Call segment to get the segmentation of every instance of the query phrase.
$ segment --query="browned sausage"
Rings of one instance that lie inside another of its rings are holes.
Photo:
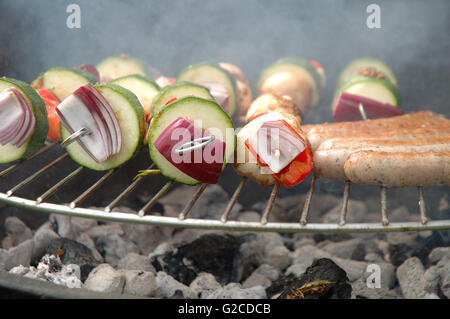
[[[352,138],[367,139],[375,138],[384,139],[402,139],[410,137],[431,137],[446,136],[450,135],[450,122],[430,128],[412,126],[408,128],[396,128],[373,130],[368,129],[365,131],[354,131],[328,132],[313,134],[311,132],[307,135],[312,147],[313,151],[317,149],[321,144],[327,140],[335,138],[343,138],[354,139]]]
[[[303,126],[305,132],[309,133],[326,131],[327,132],[332,131],[336,131],[362,129],[364,130],[368,128],[381,128],[391,124],[397,125],[405,123],[416,122],[420,122],[427,123],[431,119],[435,119],[444,118],[438,114],[431,111],[420,111],[418,112],[410,113],[404,115],[386,118],[363,121],[336,122],[332,123],[327,123],[308,125]]]
[[[341,139],[335,139],[329,140],[321,144],[319,148],[314,153],[314,174],[318,177],[342,181],[347,179],[344,169],[344,165],[351,154],[356,152],[370,150],[374,151],[395,152],[415,152],[438,151],[450,151],[450,136],[446,137],[422,138],[414,138],[398,140],[378,139],[374,139],[370,141],[364,139],[362,143],[357,139],[353,140]]]
[[[412,186],[450,185],[450,151],[407,152],[394,153],[392,152],[360,151],[350,155],[344,166],[345,174],[349,180],[355,183],[366,184],[373,184],[387,186],[399,186],[403,187]]]
[[[450,145],[450,135],[446,136],[433,136],[429,137],[419,136],[413,136],[399,137],[395,139],[391,138],[357,138],[340,138],[330,139],[322,143],[319,148],[320,150],[329,149],[348,148],[352,149],[363,148],[375,148],[420,146],[432,145],[436,144],[441,145],[445,144]]]

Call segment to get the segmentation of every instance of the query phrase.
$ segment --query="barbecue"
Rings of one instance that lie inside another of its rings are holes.
[[[380,50],[371,57],[356,48],[330,62],[327,52],[276,50],[262,53],[249,65],[225,49],[216,59],[193,56],[188,60],[149,59],[130,47],[71,60],[67,56],[65,63],[44,63],[27,75],[11,72],[9,66],[0,82],[0,205],[28,212],[31,219],[36,215],[36,228],[53,227],[60,237],[48,242],[30,265],[18,266],[15,259],[5,257],[24,242],[12,233],[19,222],[9,218],[4,227],[6,232],[0,252],[0,269],[31,276],[34,266],[43,270],[58,284],[95,287],[94,273],[111,273],[127,264],[124,252],[111,253],[108,240],[87,227],[84,233],[65,231],[62,225],[81,222],[101,228],[107,236],[137,236],[121,246],[127,253],[148,256],[152,267],[145,268],[145,276],[159,280],[159,290],[142,292],[145,296],[174,297],[176,292],[163,289],[161,282],[175,280],[180,283],[183,298],[195,297],[184,286],[191,287],[197,280],[217,280],[219,286],[211,296],[227,295],[226,287],[236,281],[242,286],[229,288],[258,297],[320,298],[335,294],[350,298],[349,283],[355,288],[361,279],[345,264],[344,259],[367,263],[378,263],[401,276],[403,267],[417,262],[406,257],[416,256],[427,267],[437,260],[430,250],[449,245],[439,237],[450,229],[446,191],[450,184],[450,121],[439,97],[443,91],[429,89],[429,98],[416,99],[414,88],[421,89],[420,84],[410,85],[399,58],[391,59]],[[353,236],[379,236],[368,246],[351,246],[352,253],[333,251],[329,242],[350,244]],[[245,249],[256,238],[266,243],[259,260],[253,263]],[[81,277],[70,265],[65,252],[93,255],[78,263],[83,266]],[[404,232],[430,240],[419,243],[412,253],[411,242],[391,239]],[[159,233],[161,242],[149,236],[147,248],[135,238],[146,229]],[[434,284],[432,295],[441,297],[447,294],[443,284]],[[308,267],[324,267],[317,276],[304,276]],[[173,247],[164,247],[162,240],[183,238]],[[264,290],[249,290],[253,281],[262,285]],[[391,241],[386,249],[380,241],[389,237]],[[337,273],[339,278],[325,275],[328,269]],[[135,275],[128,273],[125,282],[132,282]],[[402,205],[414,213],[401,213]],[[389,291],[397,284],[389,279]],[[300,256],[309,255],[304,265]],[[209,294],[202,289],[197,297]]]

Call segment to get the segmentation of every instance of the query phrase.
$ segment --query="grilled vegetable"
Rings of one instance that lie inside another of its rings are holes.
[[[289,97],[296,106],[300,108],[304,114],[308,106],[314,106],[318,104],[324,90],[325,84],[325,74],[320,64],[316,61],[309,61],[294,57],[287,57],[279,60],[270,66],[263,70],[258,81],[257,87],[260,95],[267,93],[271,93],[280,96]]]
[[[397,107],[387,103],[382,103],[375,100],[358,95],[342,92],[336,101],[333,116],[338,121],[355,121],[363,119],[363,114],[368,118],[373,119],[394,116],[402,115],[403,111]],[[359,109],[361,104],[363,106],[363,110]]]
[[[364,76],[353,76],[338,89],[332,104],[333,115],[336,119],[345,121],[362,119],[363,117],[355,118],[354,107],[352,109],[351,105],[361,103],[365,109],[365,101],[368,105],[368,113],[377,117],[370,117],[368,118],[387,117],[399,114],[398,110],[394,110],[400,103],[400,99],[399,94],[395,86],[389,81],[383,78]],[[384,105],[376,110],[376,102],[383,104]],[[353,96],[345,95],[342,97],[342,93],[348,93]]]
[[[83,64],[79,66],[78,65],[77,69],[82,70],[91,74],[96,80],[96,82],[100,81],[100,76],[98,71],[94,65],[90,64]]]
[[[86,101],[93,96],[88,94],[83,98],[77,93],[78,101],[74,99],[74,95],[62,102],[58,108],[66,119],[69,124],[78,125],[70,130],[62,124],[61,133],[62,139],[65,139],[82,126],[86,126],[92,133],[67,146],[66,149],[72,159],[81,165],[91,169],[101,171],[114,168],[129,160],[141,146],[145,132],[145,114],[142,106],[136,96],[130,91],[120,86],[112,84],[98,85],[94,87],[100,96],[96,95],[97,99],[104,99],[110,107],[112,114],[107,109],[98,105],[98,100],[94,101],[99,109]],[[73,111],[69,108],[64,113],[64,106],[72,102]],[[70,114],[76,114],[78,106],[78,116],[69,118]],[[112,122],[117,121],[118,129]]]
[[[309,144],[300,126],[301,119],[298,114],[294,115],[289,112],[296,109],[290,100],[270,94],[266,94],[256,99],[252,104],[246,117],[251,121],[241,129],[237,136],[237,146],[234,167],[239,174],[247,177],[264,186],[271,185],[278,181],[282,185],[288,188],[298,184],[308,176],[313,167],[311,151]]]
[[[211,94],[208,89],[202,86],[193,83],[185,82],[181,81],[171,85],[164,87],[155,97],[152,104],[152,111],[151,113],[153,117],[160,112],[164,106],[166,106],[168,103],[180,98],[188,96],[193,96],[202,98],[207,99],[214,100],[214,98]]]
[[[238,94],[237,103],[237,111],[239,116],[244,116],[248,108],[252,102],[252,89],[250,84],[248,80],[245,76],[241,69],[234,65],[230,63],[220,62],[219,66],[227,71],[234,77]]]
[[[153,161],[165,176],[178,182],[192,185],[200,182],[207,183],[215,183],[218,177],[235,150],[236,138],[232,121],[219,105],[213,101],[195,97],[183,97],[169,104],[158,113],[154,118],[150,129],[149,148],[150,155]],[[183,144],[193,142],[193,138],[214,136],[213,142],[198,149],[180,154],[176,152]]]
[[[120,56],[114,56],[106,58],[97,65],[97,69],[100,75],[100,81],[104,83],[111,81],[124,76],[131,75],[138,75],[143,76],[149,80],[154,81],[158,77],[157,75],[158,71],[143,61],[133,58],[131,58],[124,54]]]
[[[31,83],[31,86],[36,89],[46,89],[53,93],[60,101],[64,100],[67,97],[80,87],[89,83],[96,83],[97,79],[89,73],[85,71],[77,69],[63,68],[52,68],[41,74]]]
[[[231,116],[235,113],[238,101],[238,94],[235,80],[231,74],[223,68],[215,64],[202,63],[200,64],[192,65],[181,71],[176,81],[185,81],[195,83],[207,87],[216,100],[224,110],[228,114]]]
[[[130,75],[121,77],[110,82],[111,84],[115,84],[123,87],[131,91],[137,96],[141,103],[143,107],[146,114],[151,114],[152,104],[154,98],[159,92],[159,86],[154,82],[148,80],[142,76],[138,75]]]
[[[393,72],[385,63],[380,60],[373,58],[361,58],[352,61],[347,65],[341,73],[339,77],[338,83],[338,87],[342,85],[345,82],[351,77],[355,75],[362,75],[365,73],[370,72],[370,70],[376,70],[382,74],[395,86],[397,86],[397,80]]]
[[[0,78],[0,163],[6,163],[20,159],[30,157],[43,147],[49,128],[45,103],[36,91],[30,86],[22,81],[6,78]]]
[[[161,89],[162,88],[163,88],[170,85],[174,84],[176,82],[176,78],[174,78],[163,76],[159,76],[155,81]]]
[[[45,103],[47,110],[48,119],[49,125],[49,129],[47,137],[48,140],[57,141],[61,141],[60,128],[60,121],[56,114],[55,109],[59,105],[60,101],[56,97],[56,96],[49,91],[45,89],[36,89],[37,92],[41,97]]]

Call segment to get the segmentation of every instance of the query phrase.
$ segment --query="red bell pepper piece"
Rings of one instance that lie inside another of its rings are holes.
[[[278,173],[271,174],[281,185],[287,188],[291,188],[305,179],[313,169],[313,161],[311,148],[307,144],[299,133],[290,125],[285,121],[281,120],[285,126],[289,128],[293,132],[307,145],[306,149],[300,154],[287,166]],[[246,146],[252,154],[256,157],[258,162],[261,166],[268,167],[268,164],[264,162],[251,146],[248,139],[244,142]]]
[[[36,89],[37,92],[45,102],[48,116],[49,128],[47,139],[54,141],[60,141],[61,139],[60,125],[60,121],[56,114],[55,109],[61,103],[58,99],[54,94],[49,91],[45,89]]]

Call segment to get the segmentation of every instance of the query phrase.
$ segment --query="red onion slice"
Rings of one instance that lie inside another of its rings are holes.
[[[211,94],[214,98],[216,102],[220,105],[225,112],[229,112],[229,103],[230,95],[226,88],[222,85],[218,83],[208,82],[199,82],[198,84],[208,88]]]
[[[291,128],[287,127],[283,120],[277,120],[273,121],[268,121],[264,122],[254,135],[250,136],[249,143],[252,148],[269,167],[273,173],[278,173],[291,163],[292,161],[306,149],[305,143],[293,132]]]
[[[57,115],[61,121],[61,123],[71,134],[83,128],[87,128],[89,133],[77,139],[80,145],[95,161],[100,163],[106,160],[109,155],[107,152],[106,146],[97,121],[94,118],[90,110],[80,98],[72,94],[62,101],[56,109]]]
[[[204,147],[200,148],[180,154],[176,152],[183,144],[191,142],[195,139],[211,136],[208,133],[194,126],[192,122],[180,116],[168,126],[160,135],[154,143],[155,148],[173,165],[178,169],[187,175],[201,182],[210,184],[217,183],[223,167],[226,143],[218,138]]]
[[[0,144],[4,145],[11,144],[17,147],[21,147],[28,139],[34,130],[35,126],[35,119],[30,105],[21,92],[16,87],[11,87],[4,90],[0,95]]]
[[[365,112],[368,119],[372,119],[396,116],[404,114],[402,110],[394,106],[387,103],[382,103],[369,98],[344,92],[342,92],[336,101],[333,116],[338,121],[358,121],[363,119],[359,108],[359,104],[362,104]]]
[[[97,69],[94,65],[90,64],[83,64],[79,66],[78,65],[77,69],[82,70],[89,73],[96,78],[97,82],[99,81],[100,77],[99,73]]]
[[[108,124],[105,119],[100,109],[94,96],[90,93],[91,92],[83,87],[78,88],[73,94],[81,100],[89,110],[93,118],[97,123],[97,127],[102,137],[106,153],[110,156],[113,150],[111,134],[108,128]]]
[[[89,133],[84,136],[79,138],[78,142],[82,147],[95,161],[100,163],[105,161],[111,156],[117,154],[121,148],[122,139],[120,127],[117,119],[111,107],[104,97],[90,84],[88,84],[76,90],[76,91],[57,106],[56,112],[64,127],[72,134],[77,131],[83,128],[87,129]]]
[[[23,109],[20,104],[19,100],[14,93],[9,87],[0,94],[0,143],[5,144],[9,143],[11,136],[14,136],[20,129],[24,121],[25,114]]]
[[[28,102],[22,94],[22,93],[15,88],[13,88],[14,93],[20,101],[20,103],[25,112],[25,116],[23,126],[17,135],[17,137],[12,140],[10,143],[20,148],[28,139],[31,134],[34,130],[36,122],[34,115]]]
[[[91,92],[97,101],[97,104],[103,116],[107,123],[107,126],[109,129],[113,143],[113,147],[112,154],[116,154],[120,152],[122,144],[122,136],[120,126],[118,122],[117,118],[113,110],[107,100],[103,96],[103,95],[94,88],[90,83],[83,87]]]

